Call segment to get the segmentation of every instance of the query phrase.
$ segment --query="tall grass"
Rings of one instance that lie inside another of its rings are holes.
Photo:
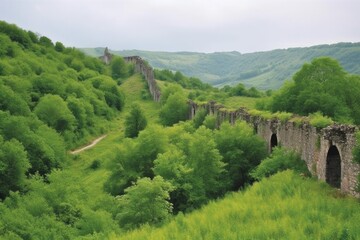
[[[247,239],[360,239],[360,229],[358,225],[360,218],[360,206],[358,200],[342,196],[335,190],[330,188],[327,184],[311,179],[306,179],[289,170],[265,179],[242,192],[229,194],[225,199],[212,202],[202,209],[187,215],[180,214],[162,228],[155,228],[147,226],[119,237],[119,239]]]

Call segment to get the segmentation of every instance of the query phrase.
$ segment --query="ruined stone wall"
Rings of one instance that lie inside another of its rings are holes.
[[[129,63],[133,63],[135,67],[135,72],[139,73],[143,75],[148,84],[149,89],[154,101],[158,102],[160,99],[161,95],[159,87],[158,87],[154,77],[154,73],[152,67],[147,64],[143,59],[138,56],[131,56],[129,57],[124,57],[124,60]]]
[[[340,188],[342,192],[349,193],[354,196],[360,197],[359,193],[355,191],[357,184],[357,177],[360,172],[360,165],[353,162],[353,156],[352,151],[355,145],[355,134],[358,129],[354,126],[335,124],[323,129],[317,129],[306,122],[299,124],[290,121],[282,122],[278,119],[263,119],[258,116],[251,116],[244,107],[234,111],[228,111],[222,106],[213,101],[205,104],[199,105],[189,100],[190,109],[189,118],[192,119],[200,109],[206,109],[208,113],[216,116],[218,127],[222,122],[227,121],[233,124],[239,119],[244,120],[254,127],[255,132],[267,142],[269,151],[271,151],[271,136],[275,134],[279,145],[292,149],[299,153],[301,157],[306,163],[310,172],[320,180],[326,181],[327,161],[328,153],[331,146],[336,146],[339,152],[341,160],[341,183]]]

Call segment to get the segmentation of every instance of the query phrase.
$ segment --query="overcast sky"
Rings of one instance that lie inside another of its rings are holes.
[[[300,47],[341,42],[360,42],[360,0],[0,0],[0,19],[46,36],[55,41],[63,42],[66,46],[85,47],[108,47],[114,50],[132,49],[164,51],[195,51],[199,52],[238,51],[243,53],[293,47]]]

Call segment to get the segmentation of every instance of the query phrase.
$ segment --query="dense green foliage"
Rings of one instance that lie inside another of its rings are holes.
[[[312,179],[306,179],[289,170],[265,179],[244,191],[231,194],[221,200],[212,202],[202,209],[186,215],[179,214],[174,220],[160,228],[146,226],[122,236],[118,239],[136,240],[156,239],[260,239],[360,239],[360,231],[358,224],[360,217],[359,204],[357,200],[340,196],[338,192],[325,184]]]
[[[143,113],[141,107],[137,104],[133,104],[130,111],[129,115],[126,116],[125,123],[125,136],[130,138],[137,137],[140,131],[146,128],[147,122],[146,118]]]
[[[266,155],[265,144],[259,137],[255,136],[252,129],[245,123],[241,122],[233,126],[225,124],[218,130],[212,130],[202,126],[195,130],[193,122],[188,122],[165,129],[158,127],[151,126],[140,132],[139,137],[133,140],[128,139],[122,143],[115,159],[109,162],[109,168],[112,173],[105,184],[105,189],[114,195],[124,194],[134,181],[139,178],[159,176],[163,177],[165,181],[170,182],[174,188],[170,193],[170,202],[173,206],[175,214],[179,211],[189,211],[202,205],[209,200],[222,196],[229,190],[236,190],[252,181],[249,172],[255,168]]]
[[[187,99],[185,95],[179,87],[170,87],[166,89],[162,95],[161,101],[163,104],[160,111],[160,117],[161,123],[165,125],[170,126],[181,121],[185,121],[188,117],[189,112],[189,108],[187,103]]]
[[[112,53],[122,56],[140,56],[148,61],[154,68],[165,69],[169,69],[173,71],[179,71],[188,76],[200,78],[201,80],[214,86],[221,87],[227,85],[235,85],[238,83],[242,83],[249,87],[253,86],[259,89],[277,89],[281,87],[286,79],[290,79],[299,68],[306,62],[310,62],[312,59],[323,56],[328,56],[339,60],[342,66],[349,72],[353,74],[360,74],[360,43],[339,43],[330,45],[322,45],[304,48],[298,48],[280,49],[272,51],[242,54],[238,52],[223,52],[207,53],[185,52],[155,52],[134,50],[114,51]],[[95,49],[83,49],[81,50],[93,56],[99,56],[103,54],[105,48],[97,48]]]
[[[170,183],[163,180],[162,176],[157,176],[153,179],[147,178],[138,179],[134,185],[126,189],[124,194],[118,198],[118,204],[119,212],[116,217],[119,221],[120,226],[126,229],[135,228],[147,223],[153,225],[158,224],[169,218],[172,211],[172,204],[167,201],[170,199],[169,191],[171,191],[172,187]]]
[[[271,156],[265,159],[257,166],[253,172],[251,172],[251,176],[259,180],[265,178],[263,177],[268,177],[277,173],[278,172],[283,171],[289,169],[293,170],[293,171],[304,175],[311,176],[305,162],[300,157],[296,152],[283,148],[275,147],[272,152]]]
[[[253,170],[267,154],[266,146],[263,140],[258,136],[253,134],[253,129],[244,122],[237,122],[233,127],[228,123],[223,123],[221,126],[219,131],[216,131],[215,141],[221,154],[224,158],[223,160],[226,165],[226,172],[222,176],[224,182],[226,180],[228,188],[225,190],[236,190],[245,185],[251,182],[252,178],[249,174],[251,170]]]
[[[207,99],[216,96],[224,100],[229,96],[227,92],[213,89],[183,89],[177,84],[187,78],[178,73],[174,74],[175,81],[158,82],[163,85],[161,104],[144,97],[144,92],[148,94],[145,82],[138,73],[128,77],[115,75],[111,65],[107,67],[97,59],[86,57],[75,49],[67,48],[60,43],[20,29],[0,21],[0,222],[0,239],[115,239],[119,236],[130,239],[126,231],[141,227],[138,238],[143,239],[142,231],[148,231],[146,237],[168,239],[185,238],[184,233],[196,238],[240,239],[285,238],[356,238],[360,235],[355,223],[359,220],[357,208],[352,200],[333,199],[326,185],[307,181],[289,172],[263,180],[237,194],[226,193],[248,186],[255,181],[251,174],[266,155],[264,142],[254,135],[253,128],[241,121],[234,125],[224,124],[218,128],[216,117],[200,110],[193,121],[184,121],[188,113],[186,98],[187,94]],[[291,163],[291,154],[280,154],[262,162],[267,168],[274,172]],[[85,151],[70,154],[69,149],[88,141],[91,136],[103,134],[101,142]],[[126,128],[141,118],[147,119],[148,126],[141,131],[137,128],[138,138],[126,138]],[[170,233],[152,229],[168,222],[179,224],[179,230],[172,228]],[[199,212],[189,213],[208,203],[214,207],[210,214]],[[211,202],[225,196],[226,204],[221,206]],[[120,68],[125,67],[132,75],[132,67],[119,63]],[[285,113],[275,113],[284,120],[290,116]],[[325,222],[331,225],[331,230],[321,228]],[[266,163],[276,161],[275,167]],[[201,217],[193,219],[194,214]]]
[[[24,31],[16,26],[0,21],[0,136],[3,142],[0,147],[0,152],[3,153],[0,159],[1,173],[0,177],[7,183],[2,184],[1,198],[7,195],[9,190],[22,190],[24,176],[38,172],[42,175],[50,173],[51,169],[63,167],[67,161],[66,150],[84,142],[92,135],[98,134],[105,130],[107,120],[113,119],[124,104],[123,94],[119,90],[115,81],[106,74],[110,69],[97,59],[86,56],[79,51],[71,48],[65,48],[59,41],[54,45],[50,39],[44,36],[40,37],[31,32]],[[10,176],[14,177],[12,182]]]
[[[274,112],[279,111],[285,111],[295,113],[302,115],[307,115],[312,113],[319,112],[340,122],[360,124],[360,102],[358,96],[360,96],[360,76],[346,74],[337,61],[330,58],[324,57],[315,59],[310,64],[306,64],[293,76],[293,81],[288,83],[277,93],[273,95],[273,99],[269,105],[270,110]]]
[[[162,70],[155,69],[154,72],[155,78],[159,80],[170,82],[175,82],[179,84],[184,88],[193,89],[200,89],[204,90],[211,89],[211,85],[202,82],[200,79],[192,77],[189,78],[183,75],[181,72],[177,71],[174,73],[171,71],[166,69]]]

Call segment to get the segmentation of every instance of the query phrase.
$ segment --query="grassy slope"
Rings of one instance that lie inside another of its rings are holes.
[[[141,100],[141,90],[145,87],[145,83],[139,74],[136,74],[125,81],[120,87],[125,94],[126,100],[126,104],[124,110],[112,124],[111,131],[107,133],[107,137],[98,143],[96,146],[77,155],[74,162],[67,170],[70,176],[78,176],[79,180],[78,184],[85,188],[87,193],[95,197],[100,194],[104,194],[103,185],[109,176],[109,172],[106,168],[106,163],[108,159],[113,159],[116,153],[118,144],[120,143],[124,137],[123,131],[124,129],[124,118],[128,112],[129,109],[132,102],[140,102],[146,116],[150,125],[158,121],[157,111],[158,107],[156,103],[150,100]],[[89,167],[94,160],[99,160],[102,166],[95,171],[92,171]]]
[[[358,225],[360,218],[360,208],[358,200],[341,196],[336,190],[330,188],[327,184],[311,179],[304,179],[289,170],[278,174],[255,184],[245,191],[231,194],[224,199],[209,204],[202,209],[186,215],[180,215],[161,228],[155,228],[147,226],[123,236],[119,239],[165,239],[267,239],[360,239],[360,229]]]
[[[338,59],[346,71],[355,74],[360,74],[360,43],[349,44],[343,43],[330,45],[323,45],[305,48],[296,48],[276,50],[271,51],[243,54],[236,52],[227,52],[204,54],[206,53],[182,52],[155,52],[134,50],[118,51],[112,52],[123,56],[138,55],[148,60],[151,65],[156,68],[163,68],[182,71],[185,75],[198,77],[204,81],[219,86],[241,82],[248,86],[255,86],[262,89],[276,89],[280,87],[286,79],[290,79],[293,74],[306,62],[310,62],[313,58],[321,56],[328,56]],[[99,56],[103,54],[104,48],[97,48],[95,49],[81,49],[87,53],[94,56]]]

